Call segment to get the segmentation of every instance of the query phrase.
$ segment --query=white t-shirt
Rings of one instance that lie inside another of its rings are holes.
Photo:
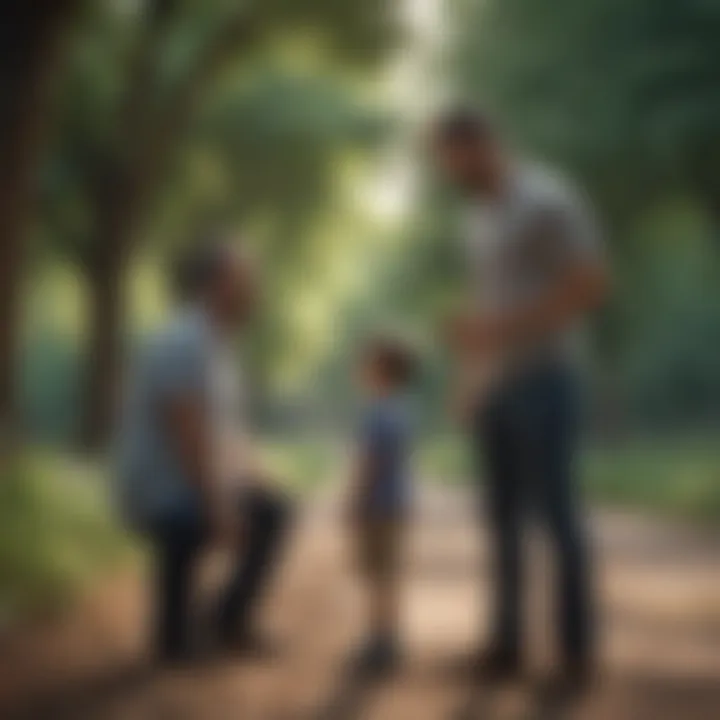
[[[569,264],[603,264],[597,229],[593,218],[582,198],[566,183],[538,165],[517,166],[505,197],[498,201],[472,204],[464,220],[464,253],[469,269],[475,310],[481,314],[501,313],[531,304],[560,280]],[[567,355],[569,350],[577,345],[577,322],[573,322],[548,336],[530,338],[512,350],[512,358],[504,358],[513,364],[551,355]]]

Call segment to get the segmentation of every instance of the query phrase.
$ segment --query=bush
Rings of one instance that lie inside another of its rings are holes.
[[[7,624],[20,615],[53,609],[71,597],[94,572],[114,566],[123,556],[126,545],[121,532],[114,526],[104,503],[103,487],[97,474],[57,456],[33,455],[26,454],[10,461],[0,477],[0,624]]]
[[[80,405],[80,359],[76,341],[62,333],[46,332],[37,334],[28,340],[23,350],[21,397],[23,426],[29,437],[38,442],[60,444],[72,442],[76,435]]]

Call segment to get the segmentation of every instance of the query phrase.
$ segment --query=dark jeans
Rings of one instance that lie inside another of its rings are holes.
[[[521,538],[527,512],[532,509],[551,539],[557,567],[557,620],[565,661],[589,660],[591,640],[587,556],[574,479],[574,461],[577,449],[580,399],[576,378],[568,368],[558,364],[539,367],[516,377],[501,387],[477,415],[474,432],[478,459],[484,463],[487,480],[487,502],[494,551],[495,579],[493,622],[493,646],[503,653],[519,654],[522,642],[521,611],[522,577]]]
[[[290,520],[290,509],[286,500],[266,489],[254,488],[245,494],[238,509],[243,527],[234,570],[230,580],[220,599],[217,618],[219,632],[226,638],[248,629],[252,614],[276,562],[282,539]],[[196,562],[208,537],[207,528],[197,513],[187,513],[165,517],[152,524],[151,539],[154,547],[156,564],[156,640],[161,657],[171,658],[181,656],[188,650],[189,608]]]

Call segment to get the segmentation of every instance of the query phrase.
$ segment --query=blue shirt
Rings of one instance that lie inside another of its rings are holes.
[[[368,479],[369,494],[364,500],[365,508],[371,515],[390,516],[401,514],[406,510],[409,500],[409,476],[410,430],[407,411],[401,399],[396,397],[390,397],[373,402],[366,410],[362,419],[360,444],[363,452],[368,461],[371,475]]]
[[[117,440],[117,466],[116,470],[118,498],[124,516],[131,524],[140,527],[167,516],[194,514],[200,504],[196,489],[186,474],[183,464],[165,426],[162,411],[164,403],[176,396],[194,395],[203,400],[208,396],[208,380],[210,369],[210,327],[200,313],[188,310],[181,313],[146,342],[132,368],[129,386]]]

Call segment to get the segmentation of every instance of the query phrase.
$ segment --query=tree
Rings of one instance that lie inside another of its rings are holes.
[[[2,105],[0,109],[0,163],[3,169],[0,203],[0,434],[13,430],[16,424],[15,367],[17,352],[19,297],[23,265],[23,247],[35,191],[38,165],[51,97],[51,83],[65,26],[76,10],[78,2],[71,0],[32,4],[19,0],[12,0],[4,4],[0,22],[0,72],[2,79]]]
[[[89,446],[96,446],[108,435],[122,350],[123,291],[127,272],[140,242],[149,212],[155,207],[199,105],[214,88],[217,77],[237,59],[251,60],[290,34],[311,39],[314,47],[338,60],[360,63],[377,60],[390,45],[397,27],[395,11],[379,0],[363,3],[320,0],[267,0],[250,3],[233,3],[217,0],[200,5],[176,0],[146,0],[135,15],[109,2],[93,9],[87,19],[88,28],[78,44],[75,69],[69,79],[68,110],[60,136],[61,152],[70,154],[55,166],[74,177],[75,203],[52,201],[48,204],[64,226],[63,238],[87,278],[90,311],[85,439]],[[93,103],[91,116],[86,115],[89,96]]]
[[[571,0],[466,0],[458,4],[461,47],[456,57],[456,69],[462,85],[472,93],[485,98],[523,142],[572,168],[588,186],[614,226],[626,226],[670,193],[687,192],[698,197],[718,222],[720,187],[716,170],[720,154],[720,52],[716,38],[720,29],[720,2],[713,0],[591,0],[579,3]]]

